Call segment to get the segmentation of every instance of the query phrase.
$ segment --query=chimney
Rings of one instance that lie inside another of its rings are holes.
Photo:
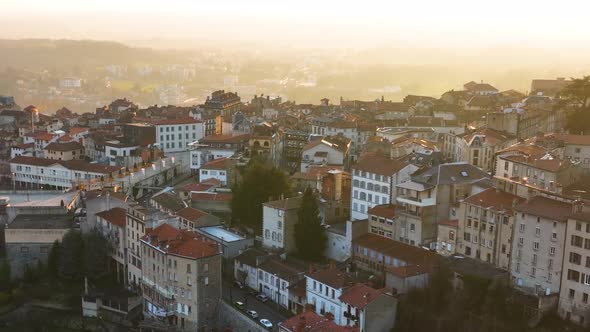
[[[331,270],[335,270],[336,269],[336,265],[334,261],[330,261],[329,265],[329,269]]]

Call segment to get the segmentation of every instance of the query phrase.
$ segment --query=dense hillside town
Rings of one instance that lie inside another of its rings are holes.
[[[590,326],[590,121],[590,78],[532,80],[529,94],[513,90],[501,91],[485,81],[471,81],[436,97],[409,95],[398,103],[377,95],[374,100],[322,99],[315,104],[302,104],[268,95],[244,98],[237,91],[214,90],[203,103],[192,105],[143,105],[123,96],[89,113],[66,108],[42,109],[9,96],[0,96],[0,219],[3,226],[0,301],[1,315],[32,315],[32,306],[69,313],[68,319],[38,317],[29,321],[11,318],[8,328],[25,331],[36,320],[44,320],[62,330],[82,327],[97,331],[343,331],[356,332],[403,331],[553,331],[554,326],[565,326],[572,331]],[[79,89],[80,80],[63,78],[59,87],[69,90]]]

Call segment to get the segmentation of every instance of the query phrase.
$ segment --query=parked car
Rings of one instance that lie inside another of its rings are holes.
[[[260,294],[255,297],[262,302],[267,302],[269,299],[270,298],[266,295],[264,294]]]
[[[241,310],[244,310],[245,308],[245,306],[243,302],[236,301],[235,303],[234,301],[234,305],[237,309]]]
[[[269,320],[265,319],[261,319],[259,323],[268,329],[272,329],[273,325]]]
[[[247,315],[254,319],[258,318],[258,314],[257,312],[253,310],[249,310],[248,312],[247,310]]]

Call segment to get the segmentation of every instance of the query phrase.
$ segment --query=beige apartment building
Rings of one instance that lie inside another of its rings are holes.
[[[510,268],[512,280],[516,287],[530,294],[549,296],[559,294],[562,275],[562,260],[564,253],[567,220],[572,211],[572,205],[567,202],[558,201],[542,196],[536,196],[518,205],[514,208],[516,215],[514,223],[514,233]]]
[[[428,184],[411,181],[407,181],[396,186],[397,194],[396,200],[399,208],[396,210],[397,218],[395,225],[395,234],[394,239],[415,246],[425,245],[436,240],[435,210],[437,202],[436,199],[436,186]]]
[[[49,159],[66,161],[73,160],[79,160],[84,159],[84,148],[82,144],[76,141],[70,141],[72,142],[60,143],[54,142],[47,145],[44,149],[45,158]]]
[[[563,318],[583,326],[588,326],[590,321],[590,305],[589,301],[590,287],[590,212],[578,212],[568,218],[567,223],[567,238],[565,242],[565,252],[563,266],[563,274],[561,280],[561,290],[559,300],[558,313]]]
[[[501,269],[510,270],[510,257],[512,249],[514,214],[513,206],[521,203],[524,199],[494,188],[490,188],[467,198],[460,203],[458,215],[458,229],[457,252],[465,256],[489,263]]]
[[[181,230],[169,224],[163,224],[148,231],[141,239],[141,248],[143,271],[141,283],[144,302],[144,315],[162,319],[170,325],[178,328],[190,330],[208,330],[212,328],[211,323],[215,317],[218,303],[221,297],[221,268],[222,258],[220,249],[217,243],[189,230]]]

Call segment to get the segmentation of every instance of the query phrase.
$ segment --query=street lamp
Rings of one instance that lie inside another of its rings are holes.
[[[12,174],[13,190],[16,194],[16,173],[14,171]]]

